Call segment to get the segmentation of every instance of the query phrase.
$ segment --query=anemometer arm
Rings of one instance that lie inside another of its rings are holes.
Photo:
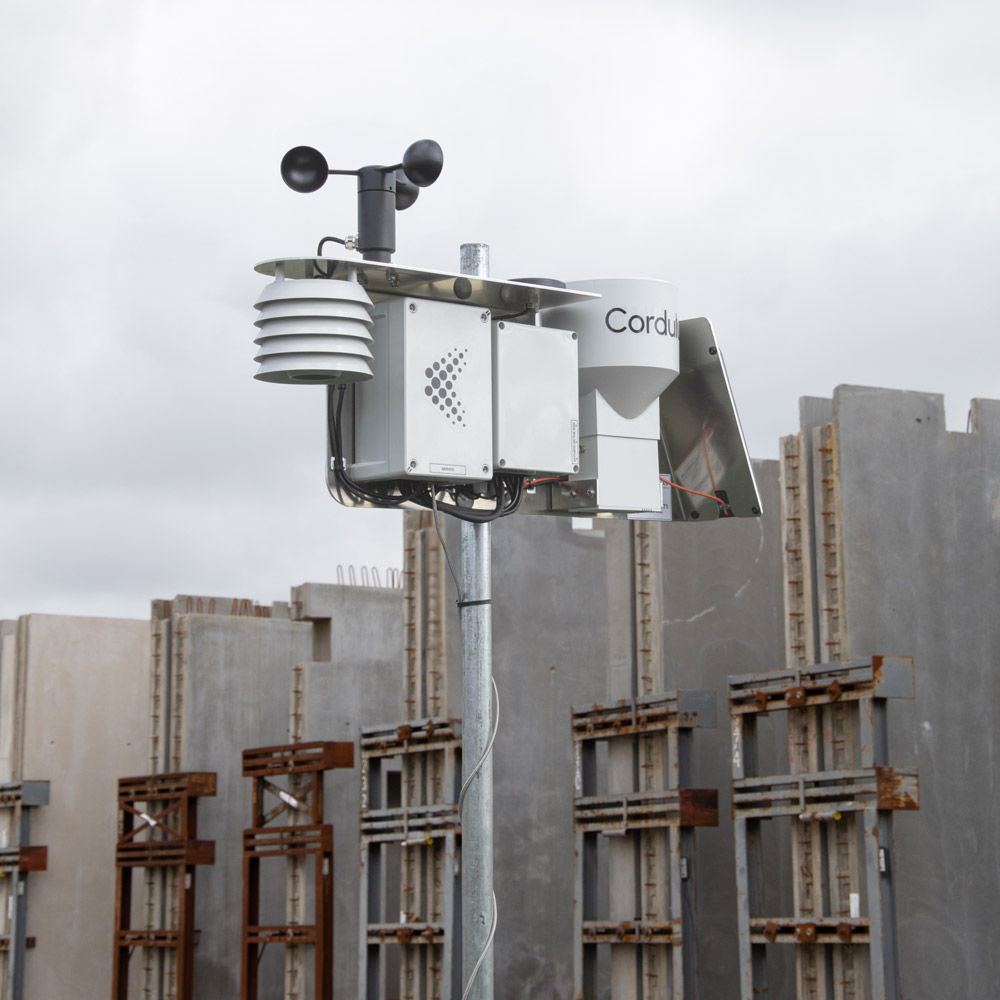
[[[358,176],[358,247],[365,260],[388,263],[395,250],[395,211],[406,209],[415,202],[421,187],[429,186],[437,179],[443,166],[443,153],[439,144],[433,140],[420,140],[408,146],[401,163],[390,166],[367,166],[354,170],[330,170],[323,154],[310,146],[298,146],[288,151],[281,161],[281,175],[287,186],[301,193],[310,193],[322,186],[330,174],[344,174]]]

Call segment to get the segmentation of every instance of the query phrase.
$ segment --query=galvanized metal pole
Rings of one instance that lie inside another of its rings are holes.
[[[492,726],[491,524],[461,522],[461,578],[460,613],[462,652],[463,722],[463,782],[476,767],[489,745]],[[493,1000],[493,949],[488,947],[493,919],[493,779],[492,758],[486,758],[467,791],[462,814],[462,927],[463,993],[471,1000]],[[484,244],[462,244],[460,252],[460,273],[487,278],[489,270],[489,247]],[[482,963],[469,990],[471,974],[485,951]]]

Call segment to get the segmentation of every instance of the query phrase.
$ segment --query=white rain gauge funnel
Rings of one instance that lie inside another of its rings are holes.
[[[630,420],[645,412],[679,373],[678,304],[677,286],[655,279],[606,278],[570,282],[568,288],[601,294],[600,298],[544,310],[544,324],[576,330],[579,340],[579,390],[582,397],[595,390],[621,416]]]
[[[314,278],[286,279],[282,261],[275,264],[275,281],[265,287],[254,307],[260,311],[255,324],[261,332],[254,342],[261,348],[254,359],[261,364],[254,378],[264,381],[288,384],[340,384],[367,380],[373,377],[370,327],[373,304],[363,287],[354,280]]]

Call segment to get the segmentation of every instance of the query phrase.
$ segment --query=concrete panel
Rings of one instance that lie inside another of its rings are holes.
[[[30,615],[19,620],[17,653],[24,685],[20,759],[13,760],[13,778],[50,781],[50,804],[33,810],[31,842],[48,846],[48,871],[30,876],[28,934],[37,937],[37,947],[26,952],[25,996],[57,1000],[110,994],[114,907],[117,778],[141,771],[146,764],[148,627],[145,621]],[[3,669],[12,666],[5,651]]]
[[[182,771],[214,771],[218,774],[217,797],[204,799],[199,805],[199,837],[216,841],[216,865],[198,870],[196,921],[201,936],[195,952],[195,997],[200,1000],[239,996],[242,887],[242,832],[251,822],[251,781],[242,777],[242,750],[253,747],[288,743],[290,666],[312,660],[312,626],[286,619],[193,613],[173,616],[173,669],[182,671]],[[261,984],[261,996],[278,995],[281,979],[280,962],[268,963]],[[283,900],[283,875],[273,880]],[[181,657],[176,656],[176,643],[180,643]]]
[[[19,716],[18,694],[17,621],[0,620],[0,783],[13,781],[16,720]]]
[[[401,719],[403,606],[400,590],[307,584],[292,590],[292,605],[297,615],[312,617],[319,633],[330,635],[326,660],[307,664],[304,674],[303,740],[349,740],[355,743],[355,768],[327,772],[324,788],[326,818],[334,824],[335,911],[334,916],[334,995],[353,998],[358,995],[359,903],[359,831],[360,793],[358,739],[362,727]]]
[[[1000,617],[1000,402],[976,401],[972,434],[946,431],[942,396],[841,385],[834,397],[837,449],[841,480],[846,615],[851,657],[883,653],[913,654],[916,668],[916,700],[889,703],[892,762],[920,768],[921,812],[897,816],[895,826],[901,976],[909,1000],[951,996],[989,996],[1000,978],[1000,957],[992,938],[1000,912],[1000,840],[994,835],[1000,821],[996,760],[999,750],[995,712],[1000,704]]]
[[[631,669],[633,633],[628,523],[605,522],[577,531],[568,519],[511,517],[493,525],[494,671],[501,697],[499,734],[495,748],[495,864],[500,923],[496,944],[497,1000],[531,997],[566,1000],[572,996],[572,943],[573,879],[571,706],[604,701]],[[717,690],[720,728],[695,733],[694,784],[719,789],[724,804],[730,779],[729,743],[725,709],[726,677],[731,673],[783,666],[778,476],[776,461],[754,464],[765,506],[763,519],[660,525],[663,568],[663,646],[667,687]],[[698,830],[699,978],[703,997],[736,993],[735,884],[731,823],[724,808],[721,828]],[[458,526],[446,524],[449,552],[457,566],[459,550]],[[449,640],[458,675],[459,639],[452,605]]]
[[[574,860],[573,807],[574,759],[570,730],[571,706],[604,700],[608,654],[604,539],[591,530],[575,531],[567,518],[512,516],[496,523],[493,530],[494,674],[500,695],[500,725],[494,749],[495,826],[494,853],[499,920],[495,964],[496,1000],[569,998],[572,988]],[[459,549],[451,545],[453,562]]]
[[[500,1000],[528,997],[568,1000],[572,992],[574,845],[572,822],[574,766],[570,724],[572,705],[603,701],[607,689],[608,627],[604,529],[575,530],[570,518],[514,517],[496,522],[493,527],[494,674],[500,695],[500,726],[494,750],[495,829],[495,884],[501,929],[496,939],[495,996]],[[400,719],[402,643],[393,649],[375,637],[357,644],[363,655],[374,645],[389,681],[375,681],[375,670],[359,671],[346,651],[340,666],[334,654],[334,676],[347,678],[344,692],[337,681],[338,699],[346,699],[356,683],[362,685],[355,708],[342,703],[341,717],[359,710],[358,726]],[[447,581],[449,704],[461,706],[461,649],[453,582]],[[459,525],[453,518],[441,517],[449,554],[457,571],[460,561]],[[309,719],[319,719],[315,690],[324,665],[313,665],[309,699]],[[372,612],[343,615],[345,638]],[[338,717],[330,716],[330,733],[351,731]],[[345,738],[310,728],[311,738]],[[380,705],[391,710],[380,715],[369,711]],[[356,893],[356,886],[340,886],[337,890]],[[338,977],[341,969],[341,944],[338,940]],[[401,624],[402,608],[391,613]],[[358,591],[356,600],[374,600]],[[400,630],[393,624],[394,643]]]
[[[731,519],[702,524],[694,522],[662,525],[661,536],[663,567],[663,607],[662,642],[666,688],[715,690],[719,728],[694,732],[693,785],[719,789],[720,826],[697,830],[695,874],[698,898],[698,979],[701,997],[736,996],[738,991],[735,867],[731,816],[727,807],[731,777],[727,692],[727,675],[783,668],[784,664],[780,510],[777,461],[754,461],[754,471],[761,495],[764,513],[760,519]],[[786,996],[786,981],[779,963],[770,982],[775,996]],[[790,895],[790,887],[777,882],[768,887],[775,897]]]

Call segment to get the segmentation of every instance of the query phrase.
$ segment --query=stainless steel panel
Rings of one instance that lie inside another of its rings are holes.
[[[680,321],[680,374],[660,397],[660,473],[671,477],[676,486],[698,491],[707,497],[675,488],[673,520],[717,520],[720,516],[760,517],[761,502],[722,357],[718,349],[710,322],[705,317]]]

